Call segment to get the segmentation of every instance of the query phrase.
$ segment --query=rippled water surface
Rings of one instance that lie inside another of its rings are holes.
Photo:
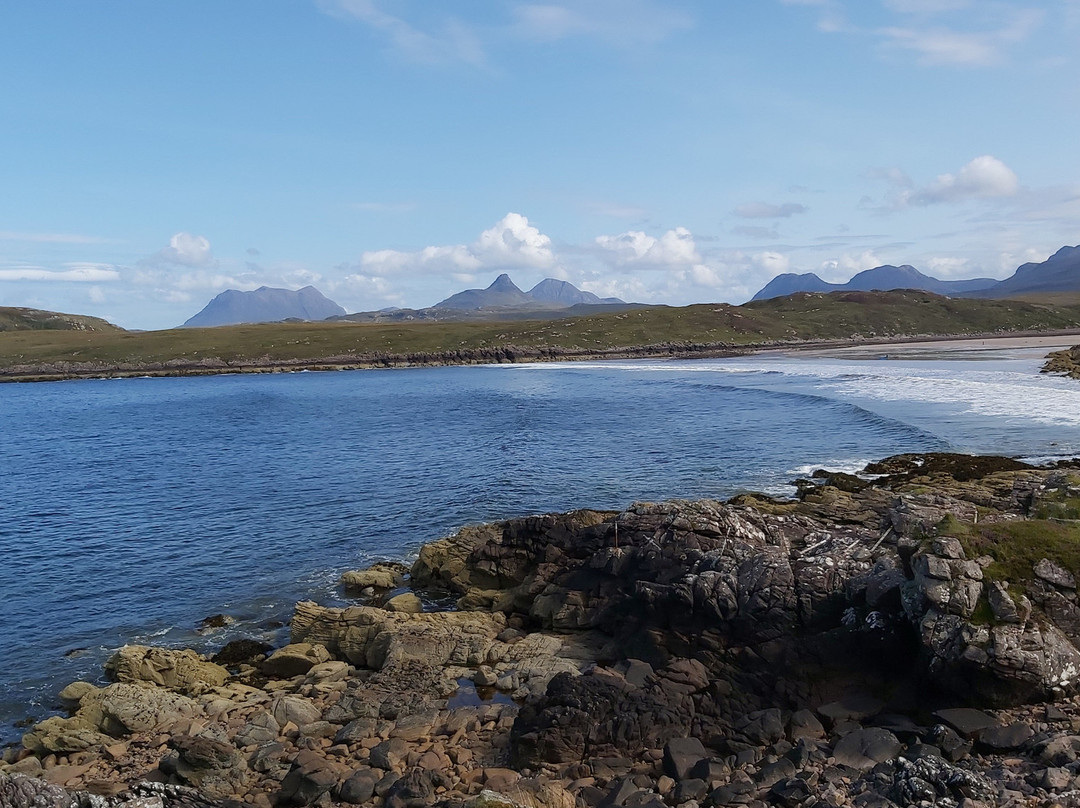
[[[0,592],[7,610],[0,639],[0,741],[17,737],[12,721],[49,712],[56,690],[75,677],[99,678],[102,659],[123,641],[164,642],[211,649],[240,634],[273,635],[297,598],[338,599],[333,583],[342,570],[382,557],[406,558],[422,544],[468,522],[584,506],[616,508],[641,499],[728,496],[743,488],[783,493],[791,477],[819,466],[851,468],[896,452],[947,449],[1041,457],[1080,455],[1080,384],[1037,374],[1041,350],[956,354],[950,359],[850,360],[773,355],[726,360],[479,367],[0,385]],[[203,617],[222,612],[237,619],[232,626],[204,636],[193,632]]]

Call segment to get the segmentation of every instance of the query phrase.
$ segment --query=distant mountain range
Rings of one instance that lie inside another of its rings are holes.
[[[1080,291],[1080,247],[1065,246],[1044,262],[1023,264],[1010,278],[1000,281],[989,278],[946,281],[925,274],[909,265],[898,266],[885,265],[858,273],[845,284],[828,283],[813,273],[798,274],[787,273],[776,276],[751,299],[760,300],[789,295],[798,292],[871,291],[886,291],[900,289],[916,289],[952,297],[1006,298],[1018,295],[1051,292]]]
[[[263,286],[253,291],[226,290],[215,297],[197,314],[184,323],[182,327],[208,327],[248,323],[273,322],[291,319],[308,320],[322,320],[347,313],[342,307],[327,298],[311,285],[296,291]]]
[[[471,310],[480,309],[511,308],[519,309],[540,307],[547,308],[560,308],[582,305],[621,304],[625,302],[617,298],[600,298],[592,293],[580,290],[569,282],[550,278],[541,281],[528,292],[524,292],[516,286],[507,274],[503,273],[498,276],[492,284],[485,289],[470,289],[455,294],[431,307],[437,309]]]

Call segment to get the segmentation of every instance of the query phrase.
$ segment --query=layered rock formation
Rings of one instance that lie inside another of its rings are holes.
[[[1076,578],[1080,564],[1080,465],[1038,470],[1009,459],[910,454],[874,464],[861,476],[821,473],[800,482],[797,501],[746,495],[728,501],[641,503],[619,513],[581,510],[472,527],[423,547],[406,583],[422,598],[402,598],[400,571],[392,566],[346,576],[357,605],[341,609],[298,603],[290,644],[267,655],[258,647],[227,648],[213,663],[189,652],[129,646],[108,663],[116,682],[102,689],[82,682],[64,691],[75,712],[34,726],[0,773],[0,805],[89,805],[146,808],[151,805],[621,806],[818,805],[1072,805],[1080,800],[1080,617]],[[454,598],[457,610],[434,609]]]

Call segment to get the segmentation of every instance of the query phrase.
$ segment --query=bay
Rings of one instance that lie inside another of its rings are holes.
[[[467,523],[577,507],[621,508],[636,500],[730,496],[745,489],[790,494],[789,480],[818,467],[854,470],[868,461],[899,452],[947,450],[1046,458],[1080,455],[1080,383],[1037,374],[1043,350],[1006,349],[890,353],[890,360],[769,354],[723,360],[643,361],[69,382],[0,386],[0,591],[6,610],[0,641],[0,742],[18,739],[14,721],[51,712],[57,690],[76,677],[96,680],[110,650],[126,642],[158,642],[212,650],[235,636],[259,636],[279,641],[295,600],[311,597],[327,603],[344,603],[334,584],[342,571],[382,558],[407,559],[424,543]],[[202,618],[224,612],[236,622],[204,635],[196,631]]]

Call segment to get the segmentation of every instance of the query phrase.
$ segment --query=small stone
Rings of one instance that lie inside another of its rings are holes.
[[[1034,733],[1030,726],[1022,722],[1015,722],[1007,726],[1001,727],[992,727],[980,732],[977,737],[978,744],[997,751],[1017,749],[1032,737]]]
[[[837,763],[864,771],[872,768],[879,763],[894,759],[904,747],[892,732],[878,728],[870,728],[855,731],[843,736],[833,749],[833,756]]]
[[[497,684],[498,680],[497,674],[488,666],[480,666],[473,676],[473,681],[477,686],[484,687],[491,687]]]
[[[1048,559],[1043,558],[1035,565],[1033,570],[1035,575],[1041,579],[1059,588],[1074,590],[1076,589],[1076,580],[1074,576],[1066,570]]]

